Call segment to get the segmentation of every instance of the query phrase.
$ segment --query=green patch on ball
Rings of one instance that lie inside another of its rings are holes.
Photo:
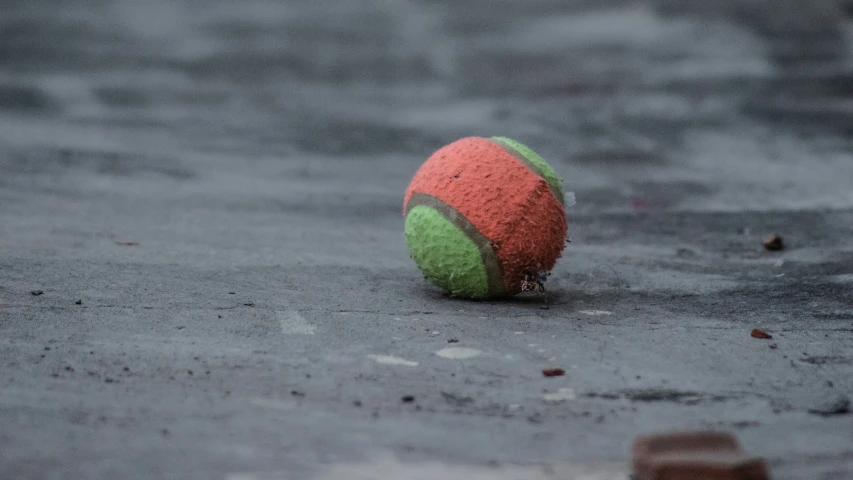
[[[421,205],[413,208],[408,214],[405,221],[405,236],[411,256],[429,281],[454,296],[469,298],[485,298],[488,292],[486,270],[477,246],[463,232],[433,208],[425,205]]]

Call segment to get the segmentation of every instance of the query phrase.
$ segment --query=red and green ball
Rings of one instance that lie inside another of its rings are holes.
[[[551,270],[564,249],[567,228],[561,180],[546,161],[525,145],[504,137],[481,138],[469,136],[438,149],[420,168],[405,193],[404,207],[406,240],[411,256],[429,281],[456,297],[478,299],[506,296],[519,293],[526,274],[530,269]]]

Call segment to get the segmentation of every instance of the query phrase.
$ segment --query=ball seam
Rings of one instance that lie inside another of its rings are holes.
[[[435,196],[415,191],[411,196],[406,204],[405,217],[415,207],[420,205],[427,206],[434,209],[468,237],[477,248],[486,271],[488,297],[496,297],[505,295],[506,291],[501,263],[496,252],[489,239],[485,236],[463,215],[459,211]]]
[[[497,138],[488,139],[496,144],[518,160],[526,167],[543,180],[545,181],[554,196],[562,206],[563,203],[563,197],[562,192],[549,182],[543,171],[520,152],[510,145],[502,140]]]

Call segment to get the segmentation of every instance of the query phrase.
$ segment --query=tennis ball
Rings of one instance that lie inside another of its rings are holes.
[[[411,256],[429,281],[456,297],[478,299],[506,296],[519,293],[526,274],[531,268],[551,271],[565,245],[567,226],[561,180],[546,161],[525,145],[504,137],[467,137],[440,148],[420,167],[406,191],[404,203],[405,237]]]

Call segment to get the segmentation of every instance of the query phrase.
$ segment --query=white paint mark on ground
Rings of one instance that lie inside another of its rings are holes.
[[[439,350],[436,353],[438,356],[451,359],[464,359],[473,358],[483,353],[482,351],[476,349],[463,347],[450,347]]]
[[[374,355],[372,354],[367,356],[380,364],[393,365],[398,365],[414,367],[414,366],[418,366],[418,362],[411,361],[398,357],[383,355]]]
[[[601,316],[612,315],[612,312],[604,310],[582,310],[578,312],[581,314],[593,316]]]
[[[834,282],[841,283],[853,283],[853,274],[839,274],[841,275],[837,275],[826,277],[829,279]]]
[[[287,310],[285,311],[275,311],[281,327],[282,333],[289,335],[315,335],[315,327],[309,323],[304,318],[297,310]]]
[[[577,396],[573,388],[560,388],[557,392],[553,393],[544,394],[542,397],[545,402],[552,403],[558,403],[566,401],[575,400]]]
[[[516,335],[521,335],[525,333],[522,331],[517,331],[513,333]]]
[[[279,410],[290,410],[294,408],[294,404],[291,402],[286,402],[272,399],[260,398],[251,398],[249,401],[252,405],[267,408]]]

